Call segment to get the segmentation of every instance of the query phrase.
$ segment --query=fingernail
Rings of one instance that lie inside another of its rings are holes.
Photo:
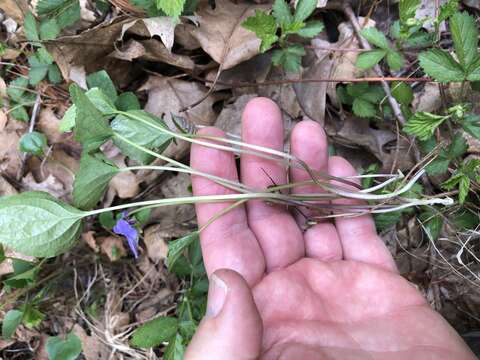
[[[209,318],[215,317],[219,314],[222,309],[225,302],[226,297],[228,289],[226,284],[218,277],[214,273],[210,278],[207,305],[206,317],[211,317]]]

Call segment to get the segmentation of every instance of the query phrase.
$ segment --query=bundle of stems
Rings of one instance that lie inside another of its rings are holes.
[[[258,189],[250,187],[240,182],[199,171],[187,165],[137,144],[118,134],[118,139],[165,162],[165,166],[146,165],[126,167],[120,171],[144,170],[169,171],[203,177],[234,191],[234,194],[219,195],[179,197],[138,202],[116,206],[110,208],[90,211],[89,216],[107,211],[118,210],[135,207],[131,214],[150,208],[162,206],[211,202],[229,202],[233,203],[223,213],[249,200],[262,200],[266,202],[295,208],[301,213],[301,209],[309,209],[309,221],[313,222],[326,218],[346,216],[356,216],[368,213],[377,214],[397,211],[416,206],[441,205],[453,205],[453,199],[446,197],[434,197],[410,198],[405,196],[425,172],[424,167],[412,172],[406,176],[400,172],[396,174],[371,174],[342,177],[337,177],[312,169],[304,162],[291,154],[262,146],[246,143],[231,137],[220,137],[189,132],[176,132],[158,124],[147,121],[143,118],[134,114],[120,111],[116,114],[121,114],[141,122],[174,139],[239,155],[246,154],[277,162],[288,168],[298,168],[308,172],[310,179],[302,182],[289,182],[285,184],[274,184],[266,189]],[[319,188],[316,193],[301,194],[293,193],[292,189],[307,185]],[[374,178],[376,185],[363,189],[358,185],[358,181],[367,178]],[[357,200],[348,204],[333,203],[330,201],[343,198]]]

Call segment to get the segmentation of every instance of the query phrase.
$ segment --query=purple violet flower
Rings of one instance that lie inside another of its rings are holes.
[[[127,240],[130,248],[135,257],[138,258],[138,244],[139,238],[138,231],[132,226],[136,221],[132,219],[128,219],[127,212],[122,212],[122,217],[118,220],[113,228],[113,233],[124,236]]]

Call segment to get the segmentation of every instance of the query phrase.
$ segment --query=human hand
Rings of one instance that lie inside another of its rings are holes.
[[[271,205],[261,201],[249,201],[245,207],[238,207],[219,218],[201,233],[201,246],[210,283],[207,313],[187,350],[186,359],[391,359],[461,359],[476,359],[461,339],[439,314],[433,311],[415,288],[398,274],[395,264],[387,248],[377,234],[371,216],[340,218],[333,223],[320,223],[303,232],[294,216],[284,207]],[[292,153],[307,163],[312,169],[324,171],[336,176],[355,175],[354,169],[345,159],[327,156],[326,134],[316,122],[303,121],[294,128],[291,138]],[[244,142],[283,150],[283,128],[280,109],[268,99],[256,98],[248,104],[243,115],[242,131]],[[254,188],[266,188],[273,183],[266,173],[279,185],[287,182],[286,168],[273,161],[241,154],[241,181]],[[195,169],[233,180],[239,179],[233,154],[194,144],[191,154],[191,164]],[[233,192],[202,177],[192,177],[194,195],[226,194]],[[230,204],[225,203],[196,204],[199,226]],[[290,169],[291,181],[300,181],[310,178],[304,170]],[[203,134],[224,136],[220,129],[202,129]],[[312,192],[312,187],[303,187],[295,191]],[[343,199],[335,202],[351,201]]]

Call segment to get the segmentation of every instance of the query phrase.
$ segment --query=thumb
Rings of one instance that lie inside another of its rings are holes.
[[[254,301],[251,290],[242,276],[233,270],[221,269],[211,275],[209,289],[206,315],[200,324],[186,352],[185,360],[198,360],[207,359],[211,360],[222,359],[257,359],[260,355],[262,336],[262,322]]]

